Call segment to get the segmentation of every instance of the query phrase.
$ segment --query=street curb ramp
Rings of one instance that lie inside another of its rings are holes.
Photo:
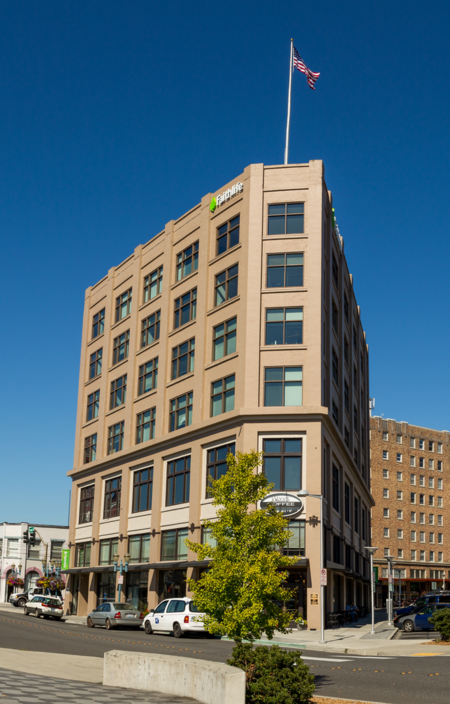
[[[170,655],[113,650],[104,653],[103,685],[108,686],[158,692],[175,696],[190,697],[204,704],[245,704],[246,686],[246,676],[244,671],[221,663]]]

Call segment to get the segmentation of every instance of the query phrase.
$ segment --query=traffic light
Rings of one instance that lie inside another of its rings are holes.
[[[29,539],[28,528],[23,532],[23,542],[27,544],[28,542],[29,544]]]
[[[35,547],[36,543],[36,536],[34,528],[30,527],[29,530],[29,543],[31,547]]]

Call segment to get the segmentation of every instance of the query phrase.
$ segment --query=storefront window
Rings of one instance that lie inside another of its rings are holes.
[[[161,570],[159,580],[159,594],[160,600],[168,598],[175,598],[173,597],[181,598],[186,596],[186,571],[182,570]]]
[[[305,521],[290,521],[287,530],[292,534],[287,544],[283,549],[283,554],[292,556],[296,555],[303,556],[305,555]]]
[[[100,558],[99,565],[109,565],[113,564],[113,557],[118,551],[118,538],[114,538],[112,539],[104,540],[100,541]]]
[[[116,573],[112,572],[104,572],[98,574],[97,580],[97,590],[98,604],[108,600],[110,601],[115,601],[116,585]]]
[[[141,563],[149,561],[150,539],[150,534],[145,534],[143,535],[135,535],[129,537],[129,545],[130,563]]]
[[[187,560],[187,548],[184,541],[188,536],[188,528],[184,529],[179,529],[167,531],[163,531],[162,538],[161,561],[177,560]]]
[[[145,611],[148,607],[148,571],[137,571],[135,572],[128,572],[126,576],[126,601],[134,606],[140,611]]]

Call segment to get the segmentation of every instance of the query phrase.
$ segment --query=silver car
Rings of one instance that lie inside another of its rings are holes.
[[[96,626],[100,626],[104,627],[108,630],[119,627],[127,627],[138,628],[142,625],[144,617],[142,613],[135,608],[132,604],[127,603],[105,602],[92,611],[87,618],[87,626],[91,628]]]

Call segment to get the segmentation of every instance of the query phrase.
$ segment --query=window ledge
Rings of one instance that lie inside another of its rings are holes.
[[[133,399],[133,403],[135,403],[143,399],[145,399],[157,393],[157,388],[155,388]]]
[[[80,528],[91,527],[92,527],[93,523],[92,520],[91,522],[79,523],[76,524],[76,529]]]
[[[99,421],[99,417],[97,417],[95,418],[90,420],[83,424],[81,427],[83,429],[90,426],[94,424],[94,423]]]
[[[218,261],[219,261],[225,257],[229,254],[233,252],[233,253],[237,250],[242,247],[242,243],[240,241],[238,244],[227,250],[219,255],[218,255],[211,260],[209,262],[209,266],[210,266]]]
[[[216,366],[224,362],[237,358],[239,355],[240,354],[237,352],[233,353],[225,356],[206,365],[205,365],[204,369],[207,370]]]
[[[188,327],[196,323],[196,319],[194,319],[171,331],[168,335],[168,337],[170,337],[174,335],[180,331],[183,331]]]
[[[111,330],[115,329],[117,327],[122,323],[126,321],[131,319],[131,313],[128,314],[128,315],[116,322],[111,326]]]
[[[116,517],[107,518],[103,518],[99,520],[100,525],[101,524],[105,524],[120,520],[120,516],[116,516]],[[120,476],[122,475],[117,475]]]
[[[187,503],[177,504],[169,506],[165,506],[160,509],[161,513],[180,509],[189,508],[190,504],[188,501]],[[163,530],[170,530],[170,527],[163,526],[165,527],[160,529]],[[187,451],[188,454],[190,454],[190,451]]]
[[[156,296],[152,298],[148,301],[139,306],[138,309],[139,312],[151,304],[158,300],[162,298],[162,293],[161,293]]]
[[[172,290],[176,288],[183,283],[189,280],[198,274],[198,268],[196,271],[192,272],[188,275],[171,285],[170,289]]]
[[[211,315],[216,312],[221,310],[231,304],[240,300],[240,295],[238,295],[234,297],[233,298],[226,301],[220,305],[215,307],[207,312],[206,314],[207,316]]]
[[[96,337],[91,339],[87,344],[87,347],[97,342],[103,338],[104,338],[104,333],[102,333]]]
[[[101,378],[101,374],[100,374],[90,379],[86,382],[85,383],[85,387],[96,381],[97,381]]]
[[[304,287],[300,287],[294,286],[290,287],[284,286],[286,287],[280,287],[262,288],[261,291],[262,294],[271,293],[297,293],[308,292],[308,288]]]
[[[116,370],[118,367],[122,365],[128,361],[129,357],[128,357],[112,366],[107,370],[108,372],[109,373]]]
[[[185,374],[183,375],[173,380],[172,380],[166,384],[166,388],[170,387],[182,381],[190,378],[194,376],[194,372],[189,372],[191,373]]]
[[[302,344],[299,344],[295,345],[266,345],[260,346],[260,351],[271,351],[275,349],[288,350],[307,350],[307,345]]]
[[[152,343],[143,347],[138,351],[136,352],[136,356],[141,354],[158,344],[160,340],[158,339]]]
[[[119,411],[124,409],[126,404],[124,403],[119,406],[113,409],[112,409],[105,413],[105,416],[109,416]]]
[[[281,235],[264,235],[262,239],[264,241],[269,241],[285,239],[307,239],[309,235],[305,234],[283,234]]]
[[[130,519],[136,517],[142,517],[151,516],[152,510],[153,509],[149,509],[149,510],[134,512],[136,513],[129,513],[128,515],[128,519]],[[139,535],[142,531],[142,529],[134,529],[137,530]]]

